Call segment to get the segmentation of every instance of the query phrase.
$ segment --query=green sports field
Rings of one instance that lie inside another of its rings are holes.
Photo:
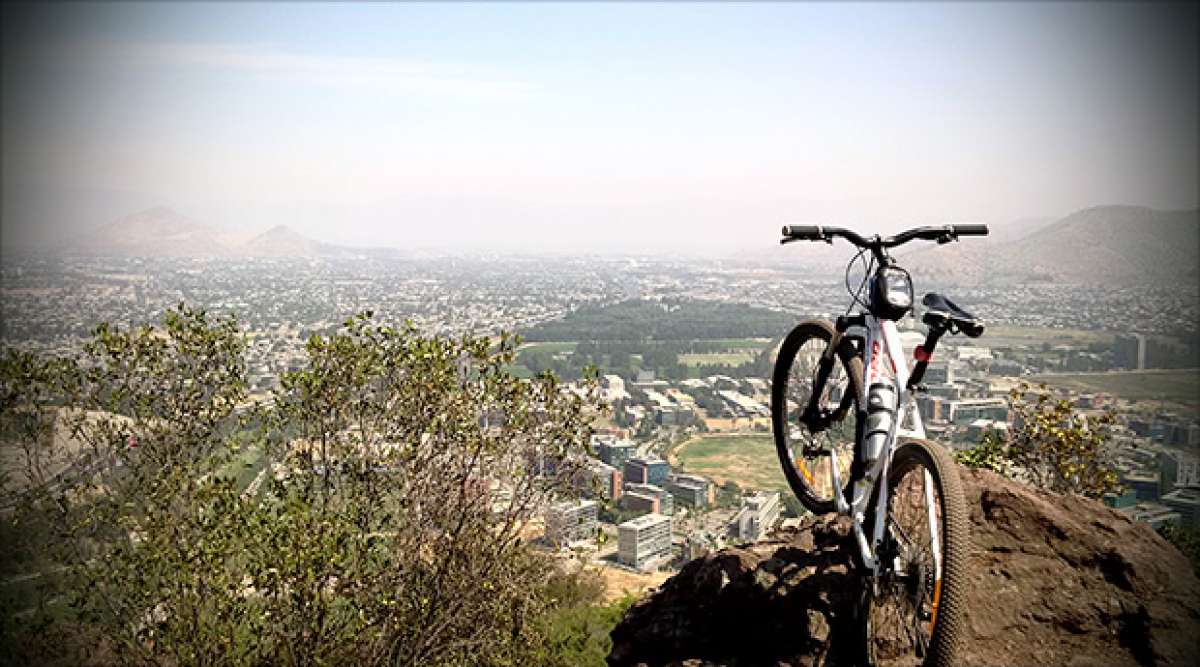
[[[744,488],[768,489],[784,491],[790,490],[780,468],[772,436],[764,434],[756,435],[726,435],[698,436],[683,443],[675,450],[675,455],[681,467],[687,472],[708,477],[719,483],[731,480]]]

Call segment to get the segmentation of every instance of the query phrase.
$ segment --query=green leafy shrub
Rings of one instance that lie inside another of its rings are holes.
[[[1027,384],[1023,383],[1009,394],[1014,428],[1007,438],[988,433],[977,446],[959,453],[957,459],[966,465],[1027,478],[1038,486],[1060,493],[1075,493],[1097,498],[1118,488],[1118,477],[1104,450],[1116,415],[1110,411],[1094,415],[1085,415],[1077,411],[1068,400],[1054,398],[1044,385],[1032,392]]]
[[[983,435],[979,443],[968,449],[962,450],[956,453],[956,459],[964,465],[974,468],[990,470],[997,473],[1005,474],[1012,462],[1009,457],[1007,444],[1004,437],[990,431]]]
[[[1195,529],[1167,522],[1158,529],[1159,534],[1172,544],[1191,561],[1195,575],[1200,578],[1200,534]]]
[[[558,566],[531,548],[522,530],[577,473],[573,462],[586,448],[595,402],[565,391],[550,374],[522,382],[504,370],[513,362],[514,340],[428,338],[357,316],[331,337],[311,336],[304,368],[286,375],[268,403],[247,402],[244,342],[236,322],[182,307],[168,312],[161,327],[122,330],[102,325],[79,358],[46,361],[9,351],[0,365],[0,397],[5,447],[18,447],[24,464],[4,488],[6,534],[23,533],[25,557],[5,562],[6,576],[20,568],[45,585],[18,624],[5,609],[4,663],[272,664],[530,664],[531,651],[541,655],[556,617],[572,618],[586,594],[564,604]],[[252,459],[262,470],[248,486],[239,476]],[[591,651],[594,641],[584,638],[582,648],[566,641],[562,650]]]

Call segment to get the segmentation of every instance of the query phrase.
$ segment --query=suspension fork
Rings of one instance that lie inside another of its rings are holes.
[[[809,399],[799,419],[813,433],[821,432],[834,422],[844,419],[850,408],[852,394],[848,391],[842,398],[837,409],[831,413],[823,414],[820,405],[820,398],[824,392],[825,385],[837,361],[837,350],[841,346],[846,331],[853,326],[865,326],[865,316],[861,314],[853,316],[839,316],[836,321],[833,337],[823,352],[818,364],[817,372]],[[853,391],[857,392],[858,388],[854,386]]]

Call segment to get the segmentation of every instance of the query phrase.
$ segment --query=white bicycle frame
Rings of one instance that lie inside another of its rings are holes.
[[[883,538],[888,502],[888,487],[886,483],[892,458],[899,437],[925,439],[925,430],[912,393],[906,389],[910,370],[895,321],[878,319],[867,312],[865,318],[864,374],[863,386],[857,388],[859,398],[859,419],[867,419],[867,392],[874,383],[888,383],[893,385],[897,399],[897,407],[883,450],[877,459],[870,463],[852,490],[852,497],[848,502],[842,490],[836,448],[830,448],[833,493],[837,512],[852,517],[853,531],[864,564],[875,576],[880,572],[876,551]],[[941,580],[941,551],[933,495],[933,483],[930,473],[926,469],[924,485],[936,579]],[[872,490],[879,483],[878,500],[874,509],[873,533],[868,541],[863,525]],[[908,427],[903,425],[908,418]]]

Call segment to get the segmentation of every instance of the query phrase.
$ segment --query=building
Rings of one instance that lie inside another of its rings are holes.
[[[622,494],[619,504],[622,509],[630,512],[634,512],[639,515],[650,514],[662,514],[661,510],[660,499],[655,495],[634,491],[627,491]]]
[[[636,446],[632,441],[611,438],[592,442],[598,456],[604,463],[621,469],[628,460],[636,454]]]
[[[624,490],[623,498],[633,495],[635,499],[623,505],[626,509],[650,511],[667,515],[672,515],[674,511],[674,499],[664,488],[655,485],[634,483],[626,483]],[[646,507],[641,498],[653,498],[654,502],[652,509],[643,509]]]
[[[1135,490],[1131,489],[1125,489],[1122,494],[1110,493],[1106,493],[1102,500],[1105,505],[1112,508],[1119,509],[1131,508],[1138,504],[1138,498]]]
[[[734,390],[718,390],[718,395],[733,406],[733,410],[736,415],[742,417],[770,416],[770,410],[768,406],[763,404],[751,397]]]
[[[958,384],[930,384],[926,383],[926,392],[928,396],[941,398],[947,401],[960,400],[962,396],[963,387]]]
[[[964,362],[989,363],[993,360],[993,355],[990,348],[971,345],[960,345],[957,349],[957,359]]]
[[[1178,487],[1187,487],[1200,486],[1200,458],[1176,452],[1165,451],[1159,454],[1159,466],[1162,484],[1161,488],[1164,493],[1168,493]]]
[[[936,421],[942,421],[946,400],[940,397],[923,394],[916,397],[916,401],[920,415],[925,422]]]
[[[1145,437],[1149,437],[1151,432],[1151,422],[1141,418],[1135,417],[1128,418],[1127,424],[1128,428],[1136,435]]]
[[[611,500],[617,500],[621,497],[623,489],[623,474],[621,470],[615,467],[599,461],[591,460],[588,467],[588,474],[585,478],[587,488],[583,491],[591,496],[597,488],[601,497]]]
[[[985,434],[992,433],[999,437],[1003,440],[1008,434],[1008,424],[1002,421],[982,419],[978,419],[970,423],[967,430],[967,439],[972,442],[980,442],[983,438]]]
[[[626,461],[623,468],[624,476],[626,483],[637,483],[661,486],[666,482],[670,472],[669,464],[664,460],[638,457]]]
[[[757,541],[765,537],[778,521],[781,510],[780,496],[778,492],[761,492],[755,495],[744,497],[742,501],[742,506],[731,522],[730,527],[730,533],[732,537],[746,541]]]
[[[991,364],[989,368],[989,374],[994,376],[1017,377],[1022,375],[1025,369],[1024,365],[1017,361],[1010,359],[996,359]]]
[[[943,414],[947,420],[957,425],[967,425],[978,419],[1008,422],[1008,405],[1006,400],[1002,398],[989,398],[985,399],[966,399],[949,401]]]
[[[686,425],[692,423],[695,418],[695,411],[690,407],[682,405],[672,405],[663,407],[656,407],[653,411],[655,422],[661,425]]]
[[[1180,523],[1187,527],[1200,530],[1200,488],[1192,487],[1182,487],[1162,496],[1160,503],[1180,515]]]
[[[927,365],[925,373],[922,379],[926,385],[933,385],[937,384],[948,385],[953,385],[955,376],[954,369],[948,360],[942,360],[940,361],[932,361]]]
[[[766,380],[759,378],[748,378],[743,381],[750,386],[756,394],[760,394],[766,396],[770,396],[770,386]]]
[[[647,514],[618,525],[618,560],[623,563],[639,569],[647,569],[668,559],[671,553],[671,517],[659,514]]]
[[[1119,508],[1120,510],[1134,520],[1148,524],[1156,530],[1166,524],[1180,524],[1182,519],[1179,513],[1162,504],[1145,502],[1131,506]]]
[[[559,503],[554,505],[547,511],[545,519],[545,536],[548,541],[557,546],[566,546],[576,542],[590,540],[595,537],[598,524],[598,503],[590,500],[579,500]]]
[[[1135,370],[1143,370],[1146,366],[1146,341],[1145,336],[1138,334],[1130,334],[1126,335],[1119,335],[1114,338],[1113,351],[1114,367]]]
[[[709,491],[711,486],[708,480],[699,476],[678,474],[667,480],[666,489],[676,501],[687,507],[702,508],[709,506]]]
[[[610,402],[628,399],[631,397],[626,390],[624,381],[620,376],[612,374],[602,375],[599,383],[603,400]]]
[[[1190,423],[1192,424],[1176,424],[1171,430],[1170,434],[1167,438],[1167,442],[1172,445],[1182,445],[1192,447],[1200,445],[1200,424]]]
[[[1120,483],[1127,488],[1133,491],[1139,501],[1155,501],[1159,499],[1160,491],[1160,481],[1158,473],[1129,473],[1121,476]]]

